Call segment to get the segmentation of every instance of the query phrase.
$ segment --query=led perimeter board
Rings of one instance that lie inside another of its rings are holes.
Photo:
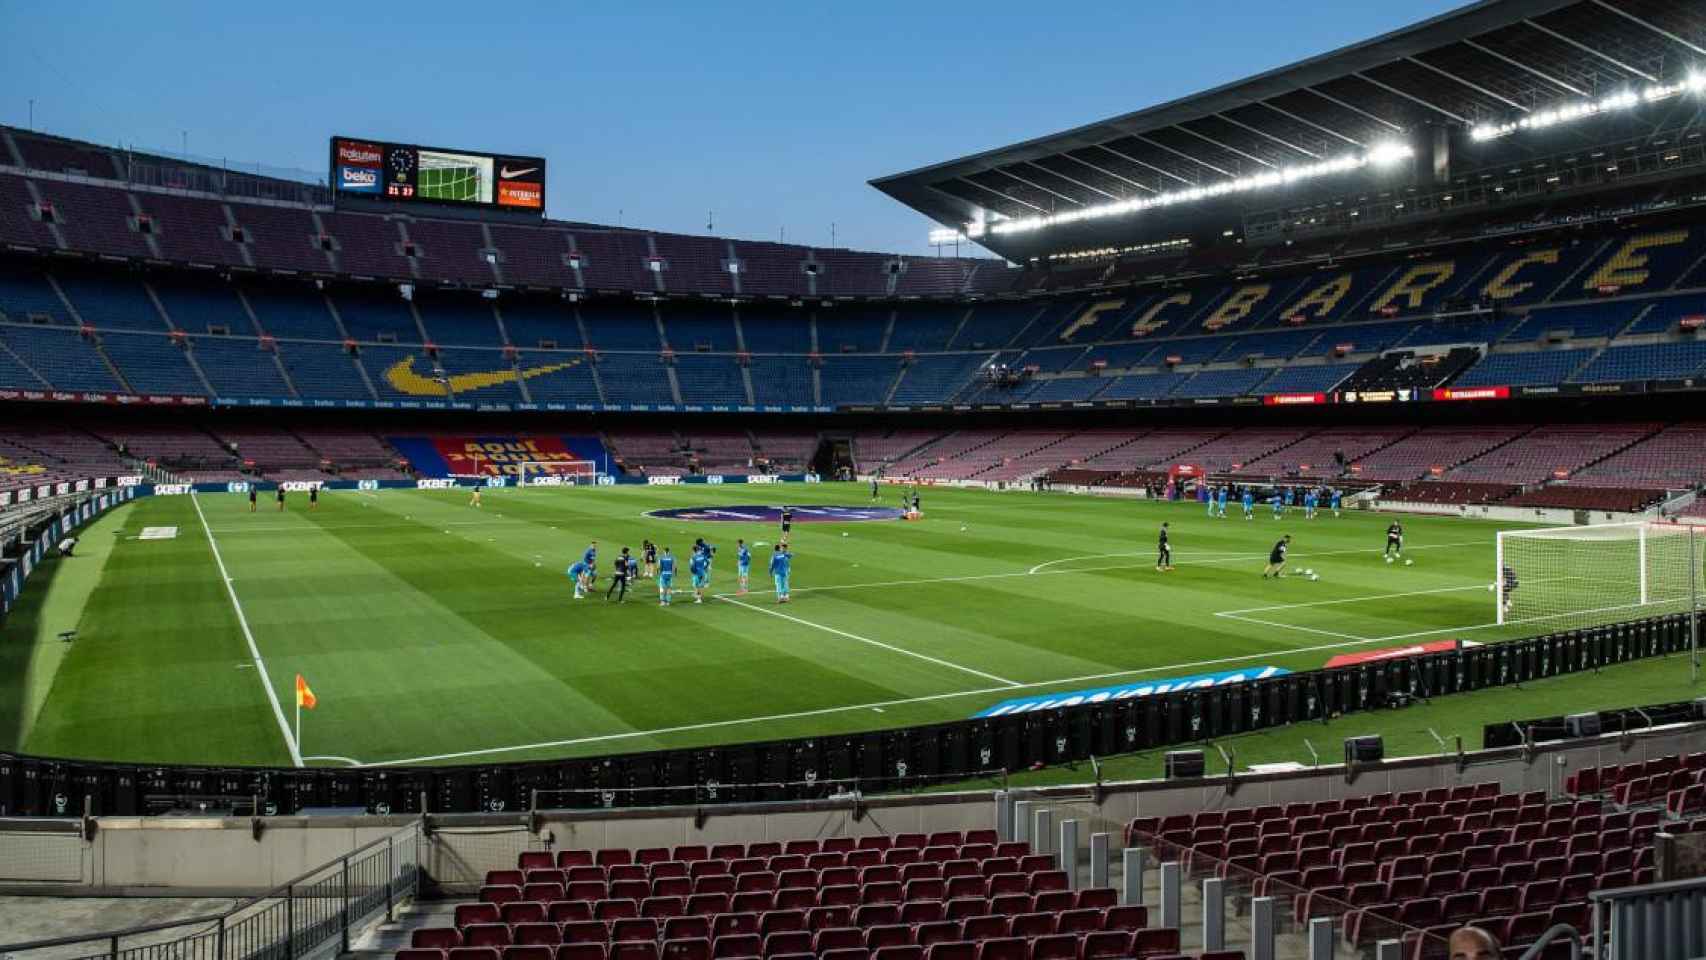
[[[545,159],[444,149],[337,136],[330,141],[331,184],[337,197],[446,204],[543,213],[545,206]]]

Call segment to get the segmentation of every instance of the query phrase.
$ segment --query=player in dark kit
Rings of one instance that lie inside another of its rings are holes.
[[[317,510],[319,487],[316,485],[309,488],[309,501],[310,505],[309,509],[312,511]]]
[[[873,478],[871,481],[871,499],[874,503],[879,500],[879,484],[877,479]]]
[[[780,523],[781,528],[780,541],[781,545],[786,546],[789,542],[793,517],[793,507],[784,505],[781,510]]]
[[[284,488],[281,483],[277,488],[276,493],[276,499],[278,507],[278,511],[283,512],[285,509],[286,493]]]
[[[1395,557],[1402,558],[1403,527],[1398,520],[1393,520],[1387,529],[1384,556],[1387,562],[1392,562]]]
[[[643,560],[643,577],[652,578],[656,576],[658,563],[657,548],[655,544],[648,540],[643,540],[642,546]]]
[[[1275,543],[1270,553],[1269,561],[1262,574],[1263,578],[1279,578],[1283,576],[1283,569],[1286,563],[1289,545],[1292,539],[1291,535],[1287,534]]]
[[[249,508],[251,513],[257,512],[257,487],[251,482],[248,489]]]
[[[634,559],[630,555],[629,548],[623,547],[620,554],[615,563],[611,582],[607,590],[605,599],[610,601],[612,593],[617,593],[617,602],[625,602],[626,593],[631,579],[635,576],[636,570]]]
[[[1174,570],[1169,535],[1169,526],[1168,522],[1163,522],[1160,527],[1158,538],[1158,554],[1156,567],[1157,571],[1165,572]]]

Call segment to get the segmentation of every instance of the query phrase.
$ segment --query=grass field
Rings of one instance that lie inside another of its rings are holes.
[[[0,749],[128,761],[291,764],[298,752],[309,765],[510,761],[854,731],[965,718],[1008,698],[1250,667],[1315,668],[1336,652],[1455,637],[1486,641],[1544,632],[1544,623],[1495,627],[1491,581],[1496,524],[1443,518],[1406,518],[1411,567],[1381,562],[1386,515],[1208,519],[1198,507],[1059,495],[926,489],[924,521],[796,524],[792,604],[774,605],[758,548],[752,595],[734,597],[734,538],[773,542],[774,526],[653,519],[652,508],[769,503],[868,505],[867,487],[826,484],[783,488],[694,486],[489,490],[477,511],[464,491],[327,492],[314,513],[298,493],[283,514],[264,499],[255,515],[239,495],[146,498],[94,523],[75,559],[49,561],[0,635]],[[604,572],[618,549],[648,537],[684,556],[675,605],[661,610],[644,580],[626,605],[572,600],[564,569],[596,537]],[[683,603],[686,549],[700,535],[721,547],[707,604]],[[1314,567],[1321,580],[1259,578],[1268,549],[1281,531],[1294,534],[1293,568]],[[294,676],[309,679],[320,705],[303,716],[300,751],[292,742]],[[1177,570],[1153,570],[1156,526],[1171,521]],[[138,540],[144,527],[176,527],[175,539]],[[1613,671],[1596,678],[1598,695],[1614,697]],[[1489,716],[1503,710],[1492,695],[1475,695]],[[79,639],[67,646],[53,637],[75,626]],[[1519,704],[1509,715],[1557,712]],[[1456,699],[1437,702],[1444,725]]]

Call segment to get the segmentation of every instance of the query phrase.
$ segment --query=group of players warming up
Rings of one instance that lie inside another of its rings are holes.
[[[677,560],[670,547],[658,545],[646,538],[640,547],[643,560],[635,558],[628,547],[621,547],[604,597],[608,601],[625,602],[629,586],[641,579],[656,579],[660,607],[671,607],[674,597]],[[785,506],[781,512],[781,535],[773,550],[768,567],[774,585],[777,604],[791,602],[790,585],[792,556],[790,544],[793,509]],[[703,603],[712,578],[712,565],[719,550],[700,536],[692,545],[687,564],[694,604]],[[581,556],[566,572],[574,587],[573,598],[579,600],[591,594],[597,579],[598,543],[593,539]],[[745,539],[736,539],[737,596],[748,594],[752,553]]]
[[[1284,534],[1272,547],[1262,574],[1263,579],[1276,579],[1284,577],[1292,538],[1291,534]],[[1413,560],[1403,556],[1403,527],[1401,521],[1393,519],[1386,531],[1386,543],[1383,555],[1384,562],[1391,563],[1402,560],[1405,565],[1413,565]],[[1163,521],[1158,531],[1156,568],[1157,572],[1170,572],[1174,570],[1170,523]],[[1311,579],[1317,579],[1312,570],[1305,570],[1304,574]],[[1514,580],[1514,574],[1510,574],[1507,567],[1507,580]]]

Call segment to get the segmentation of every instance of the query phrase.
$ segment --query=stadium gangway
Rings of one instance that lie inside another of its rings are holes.
[[[353,849],[259,895],[240,902],[223,913],[103,932],[12,944],[0,943],[0,956],[12,960],[30,960],[71,955],[112,960],[244,960],[248,958],[273,958],[277,960],[349,954],[352,940],[373,923],[394,921],[397,908],[418,897],[422,876],[422,854],[427,835],[423,820],[417,819],[399,829]],[[79,821],[68,821],[74,831],[85,829]],[[174,929],[182,931],[176,938],[161,937]]]

